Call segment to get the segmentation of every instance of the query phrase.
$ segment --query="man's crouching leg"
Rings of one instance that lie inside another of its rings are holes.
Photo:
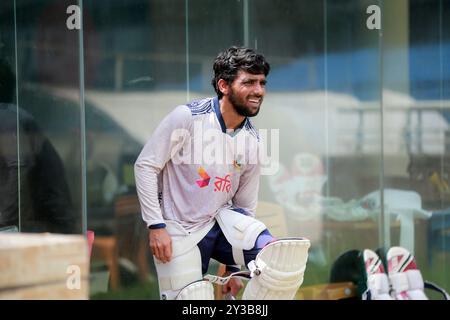
[[[310,241],[302,238],[287,238],[274,241],[265,246],[257,255],[255,259],[248,263],[248,267],[251,272],[251,279],[248,283],[244,291],[242,298],[244,300],[290,300],[294,299],[296,293],[303,282],[304,273],[308,256],[308,250],[310,246]]]
[[[194,246],[192,249],[181,255],[172,258],[170,262],[164,263],[155,258],[154,259],[158,277],[160,296],[162,300],[214,300],[214,295],[212,283],[202,280],[201,255],[198,247]]]
[[[216,218],[224,235],[232,248],[233,261],[239,265],[246,264],[250,272],[250,279],[243,293],[243,299],[261,299],[281,299],[288,300],[293,299],[303,280],[310,244],[309,240],[302,238],[289,238],[274,240],[263,223],[248,215],[241,209],[232,209],[225,208],[218,211]]]

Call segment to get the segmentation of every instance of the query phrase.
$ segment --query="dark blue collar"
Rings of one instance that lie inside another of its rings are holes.
[[[221,113],[220,110],[220,106],[219,102],[218,97],[214,97],[213,100],[213,104],[215,113],[219,122],[223,133],[227,133],[227,129]],[[236,130],[242,129],[247,120],[247,118],[245,118]]]

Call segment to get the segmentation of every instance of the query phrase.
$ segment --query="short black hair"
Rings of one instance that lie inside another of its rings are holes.
[[[211,83],[217,94],[220,100],[224,94],[219,90],[217,82],[221,79],[225,80],[229,84],[233,82],[236,77],[239,70],[243,70],[252,74],[263,74],[267,76],[270,70],[270,65],[262,54],[258,54],[251,48],[233,46],[218,54],[213,64],[214,76]]]
[[[6,60],[0,58],[0,103],[13,103],[14,99],[15,89],[15,77],[9,64]]]

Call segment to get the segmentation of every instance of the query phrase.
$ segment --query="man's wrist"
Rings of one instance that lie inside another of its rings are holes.
[[[226,265],[226,272],[237,272],[241,270],[241,266],[239,265]]]
[[[147,227],[151,230],[158,229],[160,229],[165,228],[166,226],[166,224],[164,223],[157,223],[159,224],[154,224]]]

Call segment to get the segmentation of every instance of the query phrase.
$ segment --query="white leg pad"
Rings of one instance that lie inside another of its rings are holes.
[[[310,246],[310,241],[302,238],[290,238],[288,239],[281,239],[269,244],[260,251],[255,260],[249,263],[248,267],[251,272],[251,279],[248,283],[244,291],[242,300],[292,300],[301,284],[302,284],[308,256],[308,250]]]
[[[364,263],[365,272],[367,276],[367,289],[362,295],[362,300],[393,300],[390,294],[390,285],[388,276],[385,272],[382,262],[377,253],[369,249],[364,249],[361,263]]]
[[[375,273],[370,275],[369,274],[367,282],[371,292],[371,299],[374,300],[393,300],[389,293],[390,289],[389,281],[388,276],[384,273]]]
[[[408,295],[410,296],[412,300],[428,300],[428,299],[424,292],[424,281],[422,277],[421,272],[418,270],[407,270],[406,273],[408,277],[408,280],[410,287],[408,291]]]
[[[403,272],[390,275],[390,279],[397,298],[399,300],[428,300],[428,299],[424,292],[424,282],[420,270],[408,270]]]
[[[258,220],[250,216],[245,215],[228,208],[219,209],[216,219],[228,242],[231,244],[233,257],[235,264],[241,265],[245,265],[244,254],[243,250],[249,250],[253,248],[260,233],[264,231],[266,228],[265,224]]]
[[[242,250],[249,250],[253,248],[260,233],[263,232],[266,228],[265,224],[258,220],[250,216],[245,215],[230,209],[224,208],[219,210],[216,219],[227,240],[233,248],[238,248]]]
[[[389,278],[397,300],[428,300],[428,299],[424,291],[424,281],[420,271],[417,267],[414,256],[406,249],[402,247],[392,247],[388,250],[387,254]]]
[[[197,281],[188,285],[180,291],[175,300],[214,300],[214,289],[212,284],[208,281],[201,280],[203,281]]]
[[[200,252],[197,246],[185,253],[181,255],[172,258],[170,262],[164,263],[155,258],[154,259],[158,277],[158,280],[161,299],[166,300],[172,300],[176,298],[180,290],[191,283],[202,279],[202,274],[201,257]]]
[[[161,299],[166,300],[172,300],[176,298],[181,289],[194,282],[202,279],[201,255],[197,244],[205,236],[215,223],[214,219],[201,229],[194,232],[187,232],[178,222],[171,220],[165,220],[167,226],[166,228],[172,239],[172,257],[171,261],[167,263],[163,263],[154,257],[154,260],[157,273]]]

